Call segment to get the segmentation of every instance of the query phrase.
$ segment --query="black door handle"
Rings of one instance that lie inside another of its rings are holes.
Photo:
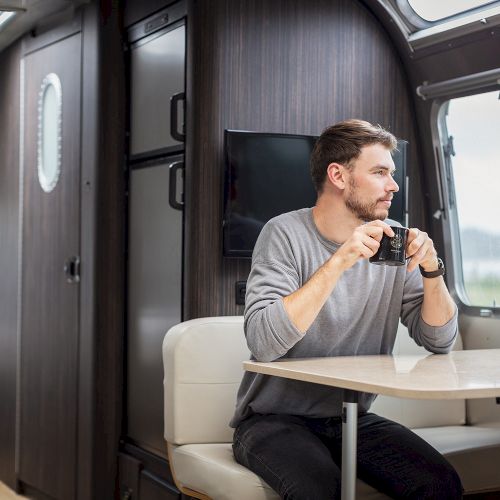
[[[177,172],[184,169],[184,162],[180,161],[171,164],[169,168],[169,203],[172,208],[178,210],[183,210],[184,202],[179,202],[177,199]]]
[[[173,95],[170,100],[170,133],[173,138],[178,141],[183,142],[185,141],[184,124],[182,126],[183,131],[179,132],[177,128],[178,126],[178,102],[182,100],[184,104],[185,102],[185,92],[180,92]],[[183,119],[185,114],[185,105],[183,107]]]

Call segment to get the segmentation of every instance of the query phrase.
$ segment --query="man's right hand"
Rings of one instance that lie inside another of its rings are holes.
[[[358,260],[372,257],[377,251],[380,245],[380,242],[384,233],[390,237],[394,237],[394,232],[388,224],[380,220],[375,220],[359,226],[358,226],[351,235],[332,256],[331,260],[337,262],[341,267],[344,272],[355,264]]]

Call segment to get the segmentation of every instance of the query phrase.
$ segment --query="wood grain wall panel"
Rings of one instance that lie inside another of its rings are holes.
[[[21,44],[18,42],[0,54],[0,227],[0,389],[0,480],[12,488],[15,488],[15,445],[17,341],[18,265],[19,195],[19,104]]]
[[[100,23],[101,27],[99,49],[100,66],[99,99],[97,110],[100,128],[97,147],[98,157],[97,185],[98,185],[95,228],[95,279],[93,291],[95,318],[95,385],[99,394],[95,402],[94,461],[95,486],[91,498],[113,498],[117,472],[117,459],[122,420],[123,360],[123,341],[125,306],[125,256],[123,250],[126,246],[125,229],[125,185],[124,178],[125,112],[126,108],[124,55],[122,50],[119,11],[115,6],[105,17],[101,13]]]
[[[124,112],[126,108],[124,94],[124,57],[121,42],[122,38],[118,6],[108,3],[104,9],[93,3],[83,10],[82,85],[81,241],[82,275],[80,285],[81,301],[79,352],[78,455],[77,500],[113,498],[117,471],[117,455],[121,428],[124,309],[124,191],[123,159],[124,155]]]
[[[381,124],[411,143],[410,158],[416,160],[414,118],[406,77],[397,54],[383,28],[362,4],[351,0],[253,0],[214,0],[207,2],[193,0],[191,21],[192,35],[192,86],[188,101],[188,128],[192,139],[187,145],[188,171],[186,181],[187,221],[186,232],[187,246],[185,312],[186,319],[208,315],[242,314],[243,308],[234,304],[234,281],[247,278],[249,261],[223,259],[221,243],[223,148],[224,128],[303,134],[319,134],[326,126],[346,118],[361,118]]]

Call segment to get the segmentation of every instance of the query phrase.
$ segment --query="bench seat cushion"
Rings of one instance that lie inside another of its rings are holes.
[[[235,461],[233,455],[231,443],[216,443],[214,444],[188,444],[174,447],[170,456],[178,485],[186,487],[205,494],[216,500],[279,500],[279,496],[261,479],[255,474]]]
[[[203,493],[216,500],[279,500],[279,495],[254,473],[237,463],[234,459],[231,444],[227,443],[219,443],[215,444],[192,444],[173,447],[170,457],[174,464],[174,468],[178,485]],[[390,498],[380,493],[371,487],[358,480],[356,485],[357,491],[357,497],[366,500],[386,500]]]
[[[471,426],[459,426],[431,427],[412,430],[444,454],[457,471],[462,481],[465,491],[469,493],[492,490],[500,490],[500,421]]]
[[[174,447],[171,455],[177,480],[181,485],[203,493],[217,500],[278,500],[279,496],[260,478],[234,460],[231,445],[227,443],[215,444],[191,444]],[[475,426],[455,426],[433,427],[413,430],[419,435],[446,456],[458,472],[467,493],[490,490],[500,489],[500,476],[498,466],[500,462],[500,422]],[[358,480],[357,487],[357,497],[366,500],[380,500],[389,498]]]

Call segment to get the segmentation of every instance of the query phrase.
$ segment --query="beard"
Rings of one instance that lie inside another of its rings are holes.
[[[352,176],[349,180],[349,192],[346,197],[345,202],[348,209],[359,219],[365,222],[369,222],[377,219],[382,221],[388,217],[388,210],[379,208],[377,208],[378,200],[371,202],[367,202],[360,199],[356,192],[358,186]]]

